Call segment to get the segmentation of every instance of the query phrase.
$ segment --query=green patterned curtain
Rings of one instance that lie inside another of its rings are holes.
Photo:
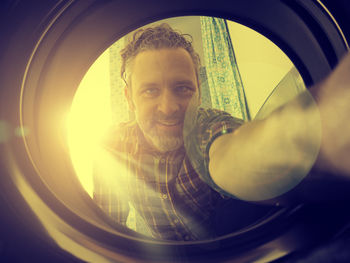
[[[206,66],[206,73],[211,100],[212,107],[223,110],[229,113],[233,116],[245,120],[250,120],[249,111],[247,105],[242,82],[237,65],[231,40],[229,34],[226,21],[224,19],[209,17],[200,17],[201,27],[203,46],[204,58]]]

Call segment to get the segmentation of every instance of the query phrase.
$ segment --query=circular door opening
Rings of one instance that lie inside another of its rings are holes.
[[[256,256],[266,257],[264,244],[271,242],[282,233],[278,231],[273,235],[267,234],[274,227],[280,230],[291,223],[295,211],[300,210],[282,209],[251,227],[216,239],[197,242],[167,242],[150,240],[130,230],[117,226],[102,214],[94,205],[76,177],[70,158],[65,129],[66,117],[78,86],[87,70],[101,53],[116,40],[138,27],[160,19],[178,16],[197,15],[213,16],[235,21],[257,31],[271,40],[287,54],[299,72],[307,86],[320,80],[328,73],[346,50],[346,44],[334,22],[323,11],[322,6],[308,2],[304,4],[295,4],[275,3],[268,8],[259,1],[252,1],[249,5],[243,1],[238,1],[234,6],[223,1],[216,5],[179,2],[160,5],[152,1],[146,6],[133,6],[131,2],[121,6],[114,2],[75,2],[56,6],[48,16],[40,37],[34,46],[29,60],[21,61],[26,67],[23,82],[21,94],[9,93],[21,101],[21,107],[18,116],[14,116],[29,132],[24,138],[24,145],[14,147],[11,140],[8,144],[13,147],[15,168],[19,171],[16,178],[30,188],[22,186],[20,190],[45,227],[49,227],[53,222],[44,217],[42,213],[53,211],[58,216],[55,222],[69,228],[65,235],[73,238],[74,242],[92,252],[89,256],[108,258],[112,260],[122,260],[135,258],[140,261],[147,260],[162,261],[177,258],[196,259],[204,257],[209,260],[246,257],[245,251],[254,249]],[[29,199],[30,192],[45,204],[45,210],[41,210]],[[290,244],[277,252],[277,258],[296,249],[295,244]],[[76,256],[86,260],[83,254],[73,248],[60,243],[61,247]],[[32,167],[20,157],[19,151],[26,151],[31,161]],[[313,22],[312,17],[318,18],[318,23]],[[18,178],[26,178],[26,183]],[[251,4],[258,8],[252,9]]]

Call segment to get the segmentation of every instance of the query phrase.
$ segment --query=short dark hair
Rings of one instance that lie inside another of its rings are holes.
[[[192,45],[192,36],[188,34],[183,34],[173,29],[166,23],[163,23],[157,26],[146,28],[142,28],[136,31],[130,41],[120,53],[122,58],[121,75],[122,79],[127,83],[126,69],[131,61],[141,52],[148,50],[155,50],[165,48],[182,48],[186,50],[190,55],[194,64],[198,85],[199,87],[199,78],[200,58],[198,54],[194,49]]]

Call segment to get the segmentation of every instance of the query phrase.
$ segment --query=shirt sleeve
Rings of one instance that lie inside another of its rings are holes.
[[[214,183],[210,175],[209,170],[209,149],[214,140],[220,136],[232,132],[242,125],[244,121],[232,116],[228,113],[220,110],[212,109],[205,109],[199,108],[192,124],[187,124],[192,126],[186,134],[185,132],[184,142],[187,155],[190,160],[193,167],[196,171],[201,179],[216,191],[220,193],[223,196],[235,198],[233,195],[225,191]]]

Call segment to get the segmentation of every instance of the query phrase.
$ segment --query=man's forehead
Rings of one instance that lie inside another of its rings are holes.
[[[145,50],[138,53],[134,59],[134,63],[137,62],[145,62],[149,61],[150,58],[164,59],[166,61],[167,58],[172,58],[173,60],[175,59],[184,62],[186,62],[194,66],[193,60],[188,52],[188,51],[183,48],[179,47],[180,48],[171,48],[151,49]]]
[[[133,74],[132,75],[136,74],[138,78],[151,78],[151,77],[163,74],[171,75],[186,79],[195,77],[195,67],[190,55],[187,51],[181,48],[176,49],[170,49],[150,50],[144,51],[140,53],[135,57],[131,70]]]

